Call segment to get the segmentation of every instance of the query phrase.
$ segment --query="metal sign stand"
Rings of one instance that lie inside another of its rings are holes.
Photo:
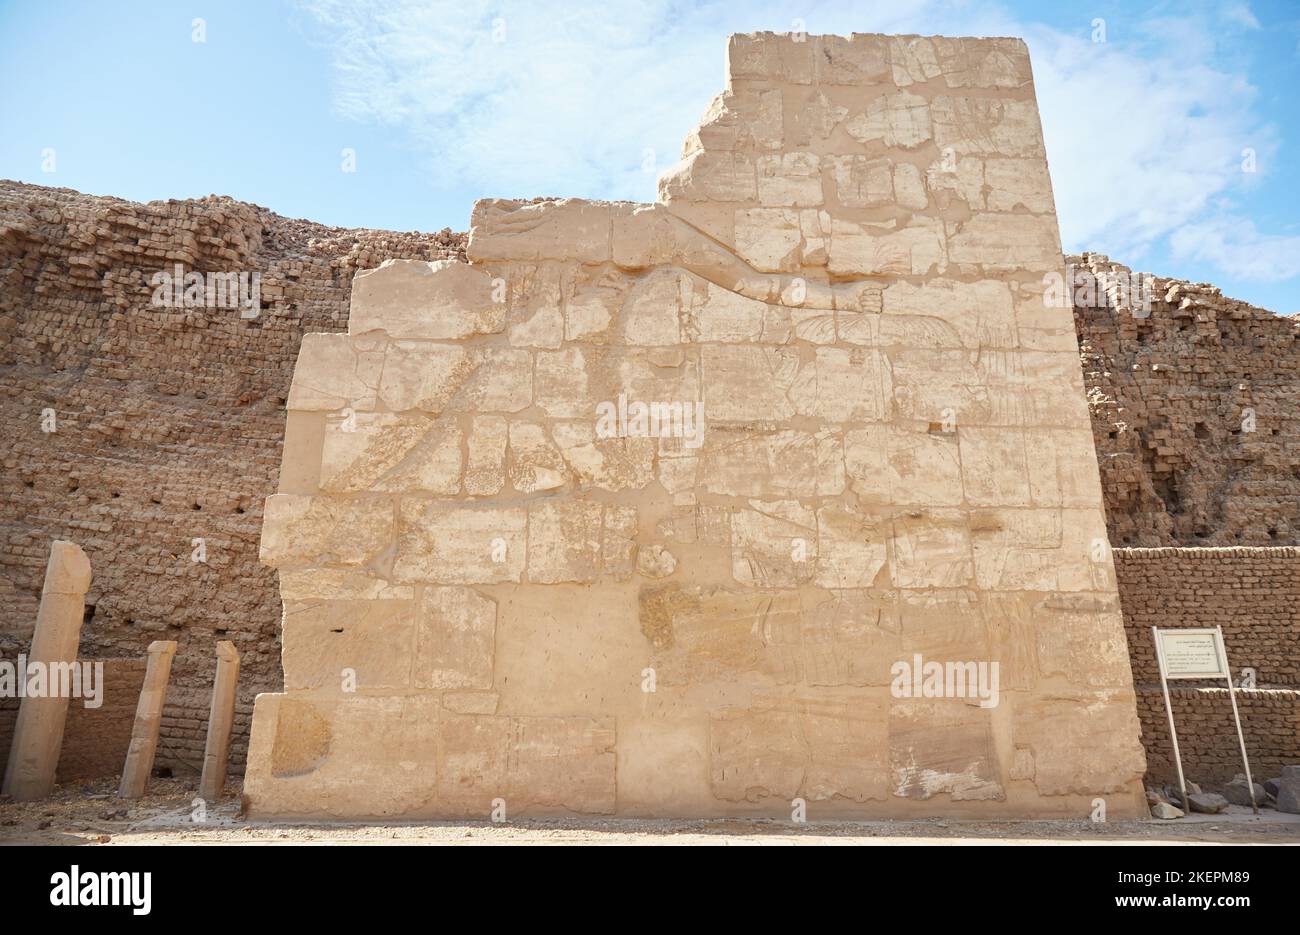
[[[1166,666],[1158,628],[1152,627],[1153,634],[1162,686],[1163,695],[1167,714],[1178,779],[1181,791],[1181,803],[1186,813],[1190,813],[1190,807],[1179,747],[1166,675]]]
[[[1254,814],[1259,815],[1259,808],[1255,797],[1253,780],[1249,766],[1244,736],[1240,720],[1238,707],[1235,697],[1235,687],[1232,680],[1231,671],[1227,666],[1226,651],[1220,626],[1216,626],[1216,637],[1220,653],[1224,661],[1227,672],[1226,680],[1228,687],[1245,774],[1252,807]]]
[[[1168,678],[1185,679],[1206,679],[1224,677],[1228,687],[1247,784],[1254,814],[1259,814],[1259,807],[1255,798],[1253,778],[1250,770],[1230,668],[1228,664],[1221,628],[1217,626],[1212,630],[1205,628],[1190,629],[1184,628],[1167,628],[1166,632],[1175,633],[1186,636],[1213,636],[1217,664],[1215,670],[1182,668],[1182,663],[1177,671],[1170,674],[1159,627],[1152,627],[1153,635],[1172,744],[1185,815],[1191,812],[1168,686]]]

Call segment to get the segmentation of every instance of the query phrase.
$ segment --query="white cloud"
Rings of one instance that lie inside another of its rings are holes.
[[[1249,110],[1255,93],[1243,78],[1213,68],[1185,50],[1204,39],[1196,33],[1175,37],[1162,33],[1166,51],[1155,51],[1154,43],[1135,46],[1091,42],[1042,28],[1030,28],[1028,37],[1064,244],[1068,250],[1097,249],[1129,263],[1143,256],[1156,241],[1202,214],[1212,199],[1247,181],[1241,172],[1242,149],[1251,145],[1262,155],[1273,150],[1274,136]],[[1166,26],[1191,32],[1186,24]]]
[[[810,32],[931,31],[936,0],[897,0],[872,12],[857,4],[764,2],[740,6],[720,0],[692,5],[672,0],[572,0],[560,5],[459,0],[431,2],[420,0],[303,0],[302,5],[318,21],[320,37],[334,48],[336,106],[344,116],[404,126],[422,146],[436,175],[490,196],[563,195],[652,201],[657,172],[676,162],[685,136],[722,86],[726,34],[761,29],[789,31],[796,12]],[[987,4],[982,10],[949,14],[950,29],[966,34],[984,25],[1007,35],[1014,25]],[[655,171],[642,168],[646,149],[655,151]],[[504,26],[504,42],[492,39],[495,19]]]
[[[1072,36],[1040,25],[1019,23],[994,0],[905,0],[870,6],[852,2],[754,3],[742,10],[724,0],[687,4],[671,0],[571,0],[563,5],[399,0],[302,0],[334,52],[336,106],[345,116],[401,126],[419,146],[439,180],[484,196],[525,197],[547,194],[652,201],[655,174],[675,162],[682,140],[723,82],[724,37],[732,31],[790,30],[793,9],[812,33],[882,32],[963,35],[1024,35],[1030,47],[1065,248],[1101,250],[1133,265],[1186,225],[1185,245],[1205,237],[1206,221],[1242,225],[1223,212],[1224,199],[1253,180],[1240,171],[1242,149],[1253,146],[1263,163],[1276,147],[1275,134],[1252,113],[1254,91],[1242,75],[1213,65],[1216,34],[1208,19],[1189,14],[1163,19],[1128,17],[1108,23],[1109,43],[1091,43],[1088,20]],[[1239,2],[1221,7],[1218,14],[1248,26],[1249,6]],[[642,168],[646,150],[654,151],[654,171]],[[1199,257],[1216,266],[1222,260],[1208,249]],[[504,42],[494,41],[494,24],[504,30]]]
[[[1211,263],[1238,279],[1259,282],[1279,282],[1300,275],[1300,236],[1271,235],[1259,232],[1252,222],[1227,215],[1219,215],[1184,225],[1170,236],[1171,253],[1178,258]]]
[[[1260,29],[1261,25],[1246,2],[1232,2],[1225,5],[1221,12],[1224,19],[1249,29]]]
[[[371,6],[323,0],[306,4],[328,30],[335,30],[336,106],[346,116],[403,125],[421,145],[440,180],[458,183],[491,196],[563,195],[651,200],[655,175],[641,170],[645,148],[655,149],[660,168],[674,162],[686,127],[705,107],[721,80],[722,54],[717,33],[675,16],[668,1],[628,5],[611,17],[608,4],[523,5],[498,13],[499,6],[483,2],[417,3],[403,0]]]

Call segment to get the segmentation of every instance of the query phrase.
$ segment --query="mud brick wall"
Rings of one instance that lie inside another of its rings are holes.
[[[70,703],[57,775],[58,781],[120,776],[129,744],[140,690],[144,679],[146,664],[145,658],[103,659],[104,692],[101,707],[93,709],[86,708],[78,698]]]
[[[1243,667],[1255,668],[1257,688],[1238,691],[1237,698],[1250,761],[1257,782],[1279,774],[1281,766],[1300,762],[1300,547],[1271,548],[1144,548],[1115,550],[1114,555],[1150,779],[1167,782],[1175,778],[1172,750],[1150,627],[1222,627],[1229,662],[1239,683]],[[1227,781],[1242,768],[1227,689],[1221,684],[1180,681],[1171,683],[1171,699],[1187,778],[1211,786]]]
[[[1187,548],[1115,549],[1114,556],[1135,683],[1159,685],[1159,677],[1150,627],[1222,627],[1229,661],[1239,681],[1244,666],[1256,669],[1258,686],[1300,689],[1300,547],[1272,548]]]
[[[1214,286],[1154,277],[1149,307],[1138,306],[1118,288],[1090,296],[1087,289],[1076,290],[1075,322],[1107,509],[1110,538],[1114,546],[1280,546],[1300,544],[1300,374],[1300,316],[1283,317],[1226,297]],[[1128,277],[1130,270],[1097,253],[1067,258],[1079,275]]]
[[[81,699],[72,699],[69,706],[57,775],[58,782],[116,776],[120,775],[129,743],[139,692],[144,679],[145,663],[144,658],[108,659],[94,660],[103,663],[103,690],[101,706],[88,709]],[[0,756],[7,757],[20,704],[18,698],[0,698]]]
[[[1186,687],[1175,684],[1169,688],[1184,770],[1187,779],[1212,788],[1222,784],[1243,771],[1227,688]],[[1282,767],[1300,762],[1300,691],[1280,689],[1255,689],[1236,692],[1252,775],[1256,783],[1279,776]],[[1139,714],[1147,756],[1148,781],[1167,782],[1176,780],[1166,712],[1160,687],[1140,686],[1137,691]]]
[[[153,639],[178,640],[157,763],[179,770],[200,765],[218,639],[233,640],[242,657],[232,770],[240,768],[253,696],[280,688],[279,603],[273,572],[257,563],[263,500],[276,486],[291,366],[303,333],[344,330],[353,274],[394,257],[430,260],[463,255],[463,236],[347,230],[283,218],[261,208],[220,197],[140,204],[7,181],[0,182],[0,415],[6,428],[0,482],[0,653],[11,659],[29,644],[51,539],[68,538],[85,548],[94,568],[80,650],[84,658],[143,658]],[[256,318],[242,319],[238,310],[154,306],[151,276],[178,265],[188,271],[261,273],[261,305]],[[114,682],[109,704],[134,708],[138,689]],[[206,541],[206,564],[191,561],[195,537]],[[55,412],[55,432],[42,432],[42,411]]]
[[[167,704],[160,728],[159,745],[160,763],[165,753],[165,762],[175,773],[201,773],[210,707],[212,680],[215,674],[216,662],[215,652],[206,667],[206,681],[198,686],[172,686],[169,691]],[[248,733],[252,704],[241,692],[236,708],[230,750],[231,764],[242,764],[245,760],[248,743]],[[241,663],[240,683],[244,679]]]

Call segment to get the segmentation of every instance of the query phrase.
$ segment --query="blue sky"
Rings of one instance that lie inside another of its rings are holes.
[[[1155,3],[892,0],[885,2],[702,2],[583,0],[555,3],[302,0],[298,2],[31,2],[0,2],[0,176],[138,200],[223,194],[322,223],[404,230],[466,229],[475,198],[552,195],[653,200],[655,175],[675,161],[683,138],[722,84],[724,37],[733,31],[805,29],[812,33],[891,32],[1024,36],[1030,45],[1064,241],[1068,250],[1093,249],[1140,269],[1217,284],[1228,294],[1287,314],[1300,310],[1300,6],[1295,0]],[[344,150],[354,151],[356,172],[343,172]],[[1252,150],[1255,172],[1243,171],[1244,151]],[[204,41],[195,41],[195,18],[203,20]]]

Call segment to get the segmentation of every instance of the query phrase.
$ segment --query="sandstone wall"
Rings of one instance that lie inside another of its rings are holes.
[[[683,162],[661,180],[657,204],[487,201],[476,205],[466,264],[391,263],[356,278],[347,334],[308,335],[295,368],[279,492],[267,502],[261,556],[279,570],[285,615],[285,692],[257,700],[245,791],[252,814],[348,817],[549,812],[670,815],[783,814],[802,799],[812,815],[1084,815],[1104,795],[1114,816],[1141,811],[1142,752],[1070,306],[1045,303],[1043,274],[1064,269],[1027,53],[1020,40],[757,36],[731,37],[727,86],[687,141]],[[1000,695],[912,693],[893,669],[922,661],[1002,667]],[[652,402],[692,413],[699,432],[647,430],[644,408]]]
[[[1280,768],[1300,759],[1300,547],[1242,548],[1158,548],[1116,549],[1115,558],[1150,776],[1161,781],[1174,778],[1172,751],[1150,627],[1222,627],[1228,658],[1238,683],[1247,667],[1255,669],[1256,687],[1237,692],[1248,752],[1257,781],[1280,774]],[[1190,779],[1211,784],[1226,781],[1242,770],[1230,702],[1224,684],[1177,681],[1169,684],[1185,771]]]
[[[65,537],[84,547],[95,569],[80,646],[84,658],[143,657],[154,638],[179,641],[157,762],[175,769],[197,768],[201,760],[217,639],[233,639],[243,656],[235,756],[242,761],[253,695],[281,686],[275,575],[256,562],[263,499],[276,483],[291,365],[303,332],[344,329],[352,274],[393,256],[430,259],[460,255],[461,236],[341,230],[279,217],[263,209],[223,198],[141,204],[4,181],[0,188],[0,411],[5,434],[0,500],[0,653],[12,660],[29,642],[50,540]],[[177,264],[202,272],[261,272],[261,307],[254,319],[242,319],[239,310],[155,307],[150,277]],[[206,539],[206,564],[191,562],[194,538]],[[41,431],[45,409],[55,411],[55,432]]]

